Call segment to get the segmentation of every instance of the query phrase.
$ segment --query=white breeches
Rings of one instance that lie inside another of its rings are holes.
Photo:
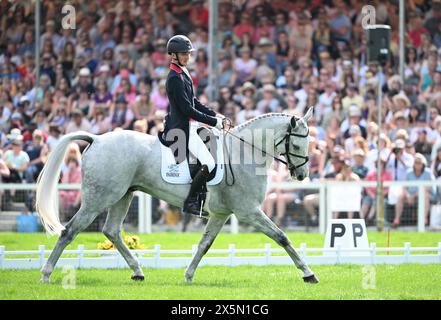
[[[189,132],[189,140],[188,147],[191,154],[199,160],[202,165],[207,165],[210,173],[215,167],[215,161],[213,157],[202,140],[197,133],[197,130],[199,126],[197,122],[191,122]]]

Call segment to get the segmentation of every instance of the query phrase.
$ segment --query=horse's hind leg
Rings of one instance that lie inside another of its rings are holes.
[[[205,228],[205,230],[201,240],[200,240],[197,251],[185,273],[185,278],[187,283],[191,283],[196,269],[198,265],[202,258],[206,253],[211,246],[216,237],[228,218],[228,216],[210,216],[210,217]]]
[[[105,224],[103,228],[103,232],[106,236],[116,247],[119,252],[124,258],[130,267],[134,272],[132,276],[132,280],[144,280],[144,275],[142,270],[137,259],[133,256],[124,242],[121,235],[122,226],[131,202],[133,198],[133,192],[128,192],[114,205],[110,208]]]
[[[74,216],[68,223],[62,233],[42,270],[42,277],[41,281],[47,283],[49,282],[50,276],[59,258],[66,246],[68,246],[78,234],[80,232],[89,226],[101,212],[96,210],[90,210],[82,205],[78,212]]]
[[[237,213],[236,215],[240,221],[251,225],[272,239],[277,243],[284,248],[293,261],[297,268],[303,271],[303,278],[305,282],[313,283],[317,283],[318,281],[314,274],[307,265],[301,258],[295,250],[284,232],[277,227],[265,214],[261,209],[257,208],[253,212],[247,213]]]

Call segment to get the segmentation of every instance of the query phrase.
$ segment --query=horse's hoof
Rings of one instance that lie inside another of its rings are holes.
[[[144,281],[145,278],[144,275],[132,275],[131,278],[132,280],[137,281]]]
[[[310,283],[314,284],[318,283],[318,279],[316,278],[314,274],[303,278],[304,282],[306,283]]]
[[[191,284],[193,280],[193,277],[191,276],[192,277],[185,275],[185,280],[187,284]]]
[[[40,278],[40,283],[43,284],[49,284],[50,282],[49,276],[48,278],[47,276],[42,276],[41,280]]]

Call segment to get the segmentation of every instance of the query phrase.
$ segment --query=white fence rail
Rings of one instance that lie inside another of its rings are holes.
[[[405,243],[403,247],[387,248],[377,248],[374,242],[366,249],[326,248],[309,248],[303,242],[297,250],[301,257],[310,265],[361,264],[393,264],[416,263],[420,264],[441,263],[441,241],[437,247],[411,247],[410,243]],[[266,244],[262,249],[237,249],[234,244],[230,244],[228,249],[213,249],[208,251],[208,255],[202,259],[200,265],[232,266],[247,265],[293,265],[292,261],[281,248],[272,248],[270,244]],[[71,266],[75,268],[97,268],[101,269],[120,268],[128,268],[124,258],[115,250],[84,250],[84,245],[79,245],[76,250],[65,250],[62,255],[71,255],[75,257],[62,257],[57,264],[58,269],[64,266]],[[158,243],[151,250],[131,250],[136,255],[142,267],[151,268],[182,268],[188,266],[197,249],[197,245],[193,245],[191,250],[166,250],[162,249]],[[20,251],[6,251],[4,246],[0,246],[0,269],[41,269],[52,250],[46,250],[45,245],[40,245],[38,250]],[[12,256],[33,256],[21,258],[6,258]],[[349,254],[355,251],[356,255]],[[315,255],[307,255],[311,252]],[[404,254],[394,254],[400,252]]]
[[[291,182],[273,183],[268,186],[271,188],[278,188],[285,191],[294,190],[317,190],[319,197],[319,232],[323,234],[325,233],[327,221],[332,218],[332,211],[330,205],[331,202],[329,189],[335,186],[339,186],[343,185],[349,188],[352,186],[359,188],[372,187],[376,187],[376,181],[368,182],[369,181],[351,182],[324,181],[314,182],[301,182],[293,181]],[[390,181],[384,182],[384,187],[398,186],[401,187],[418,187],[417,229],[420,233],[425,231],[425,201],[421,201],[424,196],[424,190],[428,187],[435,187],[441,190],[441,180],[433,181]],[[150,195],[140,192],[135,192],[135,196],[139,197],[138,206],[138,233],[152,233],[152,199]],[[0,191],[5,190],[36,190],[36,184],[4,184],[0,183]],[[58,184],[58,190],[76,190],[80,189],[80,184]],[[238,226],[238,219],[232,214],[230,233],[237,233],[239,229]]]

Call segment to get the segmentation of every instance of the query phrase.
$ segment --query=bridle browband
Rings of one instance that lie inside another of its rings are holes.
[[[234,137],[256,149],[267,155],[271,156],[275,160],[280,162],[286,165],[290,172],[291,176],[296,175],[295,170],[305,165],[309,161],[309,157],[296,154],[290,152],[290,137],[293,136],[304,138],[307,138],[309,135],[309,128],[307,128],[307,133],[303,134],[292,132],[293,127],[289,123],[288,130],[284,137],[275,145],[276,149],[283,141],[285,144],[285,153],[280,154],[286,156],[286,162],[285,160],[257,147],[253,144],[244,140],[244,139],[230,132],[230,129],[233,127],[229,118],[224,119],[229,122],[229,129],[224,131]],[[300,158],[304,160],[301,164],[297,166],[290,162],[290,156]],[[230,186],[234,184],[234,174],[232,170],[231,163],[229,163],[229,167],[233,177],[233,182],[230,184],[226,184]],[[292,146],[297,150],[300,148],[297,146]],[[296,122],[300,119],[296,117]],[[224,148],[226,141],[224,138]]]

